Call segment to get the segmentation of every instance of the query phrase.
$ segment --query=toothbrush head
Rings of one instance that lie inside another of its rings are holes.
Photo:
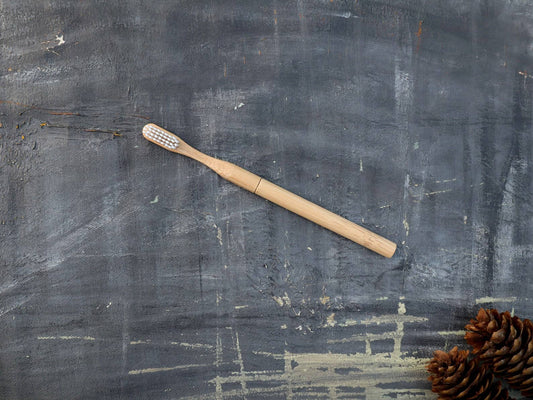
[[[150,123],[143,127],[143,135],[147,140],[164,148],[170,151],[176,151],[180,143],[179,138],[175,135],[154,124]]]

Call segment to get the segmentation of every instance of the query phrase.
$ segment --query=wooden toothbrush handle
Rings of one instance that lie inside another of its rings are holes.
[[[389,258],[393,255],[396,249],[396,244],[352,222],[305,199],[270,182],[264,179],[261,179],[255,192],[258,195],[321,226],[330,230],[359,244],[379,254]]]
[[[359,244],[379,254],[389,258],[395,253],[396,247],[395,243],[366,229],[293,193],[282,188],[240,167],[225,161],[216,160],[215,165],[210,165],[218,174],[227,180],[311,221]]]

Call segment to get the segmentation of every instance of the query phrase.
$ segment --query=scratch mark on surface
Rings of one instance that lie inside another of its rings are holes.
[[[141,369],[128,371],[128,375],[134,375],[149,374],[153,373],[173,371],[180,370],[187,370],[192,368],[209,367],[209,364],[192,364],[188,365],[181,365],[169,367],[161,367]]]
[[[417,44],[416,51],[418,52],[420,47],[423,30],[422,32],[423,19],[419,21],[418,30],[416,34],[417,38]]]
[[[14,304],[7,305],[1,308],[0,311],[0,317],[7,314],[28,302],[29,301],[35,296],[33,295],[29,295],[31,296],[25,296],[25,298],[21,300],[17,299],[12,302]],[[15,284],[12,284],[7,287],[10,288],[16,286]]]
[[[75,112],[54,111],[48,111],[48,114],[52,115],[63,116],[83,116],[79,113]]]
[[[237,310],[248,308],[248,305],[242,305],[238,306],[233,307]]]
[[[362,158],[360,158],[359,163],[359,170],[360,172],[364,172],[363,163]]]

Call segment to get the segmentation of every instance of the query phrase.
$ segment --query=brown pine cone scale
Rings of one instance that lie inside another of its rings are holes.
[[[502,386],[501,382],[494,379],[494,375],[487,366],[483,364],[476,358],[469,360],[469,351],[461,351],[455,346],[449,353],[442,351],[436,351],[433,358],[427,366],[430,375],[429,380],[432,381],[432,391],[439,395],[439,399],[444,400],[458,399],[467,400],[512,400],[509,396],[507,391]]]
[[[480,309],[476,319],[471,320],[466,326],[465,340],[473,347],[473,354],[488,364],[496,376],[506,380],[510,387],[521,391],[524,396],[529,397],[533,396],[533,323],[527,319],[522,320],[508,312],[499,313],[496,309]]]

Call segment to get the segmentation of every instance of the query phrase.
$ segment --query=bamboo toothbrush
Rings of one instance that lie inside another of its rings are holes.
[[[210,168],[223,178],[280,206],[322,226],[363,246],[385,257],[392,257],[396,249],[396,244],[346,219],[292,193],[246,170],[231,163],[217,159],[202,153],[189,145],[177,136],[151,123],[144,126],[143,135],[146,139],[172,152],[184,155],[200,162]]]

